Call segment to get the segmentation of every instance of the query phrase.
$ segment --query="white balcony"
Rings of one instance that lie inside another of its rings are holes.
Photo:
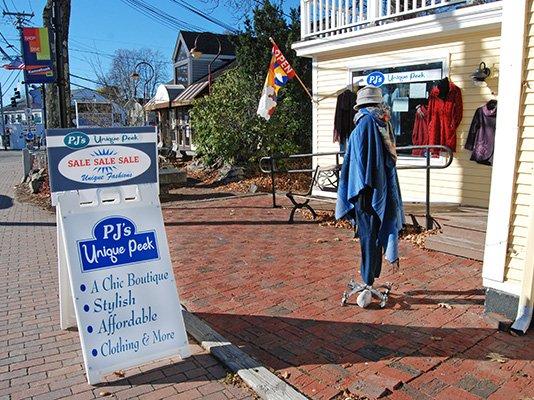
[[[335,36],[363,30],[363,29],[435,14],[442,13],[465,7],[495,2],[499,0],[301,0],[301,40],[305,40]]]

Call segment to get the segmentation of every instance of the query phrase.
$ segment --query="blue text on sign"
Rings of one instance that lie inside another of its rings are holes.
[[[156,236],[154,231],[136,232],[135,224],[127,218],[117,216],[107,218],[98,222],[93,229],[93,239],[78,241],[78,249],[81,262],[82,270],[84,272],[105,268],[159,259]]]

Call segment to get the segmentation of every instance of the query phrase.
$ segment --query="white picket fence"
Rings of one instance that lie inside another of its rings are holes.
[[[301,0],[301,39],[317,36],[329,36],[348,32],[360,29],[365,26],[375,25],[397,17],[401,17],[467,2],[467,0]]]

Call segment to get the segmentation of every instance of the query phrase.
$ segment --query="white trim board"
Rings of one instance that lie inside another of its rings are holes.
[[[499,113],[496,124],[495,148],[490,193],[487,228],[482,275],[484,279],[484,285],[500,290],[507,291],[496,287],[505,280],[505,270],[513,202],[520,120],[520,109],[522,102],[524,67],[524,60],[527,11],[527,0],[516,0],[504,2],[501,41],[507,46],[501,46],[499,74],[499,88],[507,88],[499,92]]]
[[[346,65],[349,74],[348,81],[349,85],[351,82],[351,75],[354,70],[361,69],[371,69],[380,70],[386,68],[402,67],[412,65],[433,63],[438,62],[442,62],[442,69],[443,76],[448,76],[450,69],[450,60],[451,56],[450,51],[443,49],[425,49],[421,53],[425,54],[414,55],[413,53],[407,53],[404,51],[399,51],[394,53],[390,52],[380,55],[381,62],[379,66],[374,55],[374,61],[369,61],[368,59],[350,60]]]
[[[494,289],[505,293],[519,297],[521,294],[521,285],[513,281],[500,282],[485,278],[483,278],[483,287],[488,288]]]
[[[389,23],[374,27],[366,28],[353,32],[298,42],[292,46],[298,56],[310,56],[335,51],[340,51],[357,48],[389,45],[394,43],[425,39],[440,36],[455,35],[461,30],[465,32],[480,32],[482,27],[489,29],[499,28],[501,24],[503,1],[468,7],[447,13],[418,17],[404,21]]]

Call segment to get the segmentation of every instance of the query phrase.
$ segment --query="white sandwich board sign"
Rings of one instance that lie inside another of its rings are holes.
[[[92,384],[101,382],[104,375],[123,368],[174,355],[189,356],[189,347],[171,263],[158,194],[156,132],[149,127],[137,128],[60,129],[47,131],[49,170],[53,201],[57,208],[60,308],[62,329],[78,326],[88,381]]]

